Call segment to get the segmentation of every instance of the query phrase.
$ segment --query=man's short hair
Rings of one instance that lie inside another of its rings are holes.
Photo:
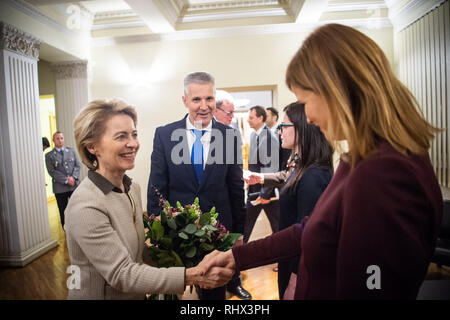
[[[250,112],[251,110],[255,110],[256,116],[259,117],[263,116],[263,122],[265,122],[267,117],[265,109],[261,106],[258,106],[258,105],[250,108]]]
[[[57,131],[53,134],[52,139],[53,142],[55,137],[57,134],[62,134],[62,132],[58,131]]]
[[[266,109],[267,112],[267,110],[271,111],[272,114],[276,116],[276,117],[278,121],[279,115],[278,111],[274,108],[272,107],[270,107]]]
[[[210,74],[206,72],[192,72],[185,76],[184,81],[184,94],[187,95],[188,93],[188,86],[192,83],[204,84],[208,83],[212,83],[214,87],[214,93],[215,91],[215,81],[214,77]]]

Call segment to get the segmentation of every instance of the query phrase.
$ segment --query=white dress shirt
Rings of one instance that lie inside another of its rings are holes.
[[[267,125],[262,125],[259,129],[255,131],[257,136],[259,136],[263,130],[266,126]]]
[[[212,127],[212,121],[210,121],[210,122],[206,128],[201,129],[201,130],[205,130],[205,132],[202,137],[201,140],[203,147],[203,168],[205,168],[207,161],[209,153],[211,137]],[[189,148],[190,155],[191,157],[192,149],[193,145],[196,139],[195,135],[192,131],[192,129],[196,129],[198,130],[191,122],[188,115],[187,115],[186,120],[186,132],[187,140]]]

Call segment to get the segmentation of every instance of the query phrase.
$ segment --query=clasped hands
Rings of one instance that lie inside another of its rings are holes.
[[[235,272],[235,261],[231,250],[224,252],[216,250],[204,257],[202,261],[195,267],[186,269],[186,285],[197,285],[203,289],[211,289],[223,286],[229,282]]]
[[[66,183],[71,186],[75,186],[75,182],[76,182],[75,178],[71,176],[70,175],[67,179],[68,182]]]

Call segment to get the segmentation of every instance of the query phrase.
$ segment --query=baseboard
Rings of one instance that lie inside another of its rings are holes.
[[[0,266],[13,267],[23,267],[38,258],[52,249],[58,246],[58,242],[51,237],[32,248],[26,251],[22,252],[18,254],[7,256],[0,256]]]

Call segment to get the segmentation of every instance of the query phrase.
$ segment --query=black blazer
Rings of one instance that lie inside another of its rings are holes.
[[[173,207],[178,200],[182,205],[191,204],[195,198],[199,198],[200,207],[203,212],[209,211],[214,205],[219,214],[218,219],[229,231],[243,233],[245,220],[244,195],[244,187],[242,167],[242,153],[239,133],[234,129],[224,125],[213,119],[211,145],[202,180],[199,186],[190,158],[190,154],[186,134],[186,115],[182,120],[159,127],[155,130],[147,197],[147,212],[157,214],[161,211],[159,200],[155,187]],[[216,159],[215,163],[209,163],[212,159]]]
[[[259,137],[259,143],[257,144],[257,137],[256,132],[252,132],[249,153],[249,163],[248,167],[249,171],[266,173],[279,171],[279,147],[278,136],[277,138],[265,124]],[[249,193],[261,192],[261,185],[258,184],[249,186]],[[262,194],[267,196],[268,199],[273,193],[273,187],[268,189],[262,190]]]

